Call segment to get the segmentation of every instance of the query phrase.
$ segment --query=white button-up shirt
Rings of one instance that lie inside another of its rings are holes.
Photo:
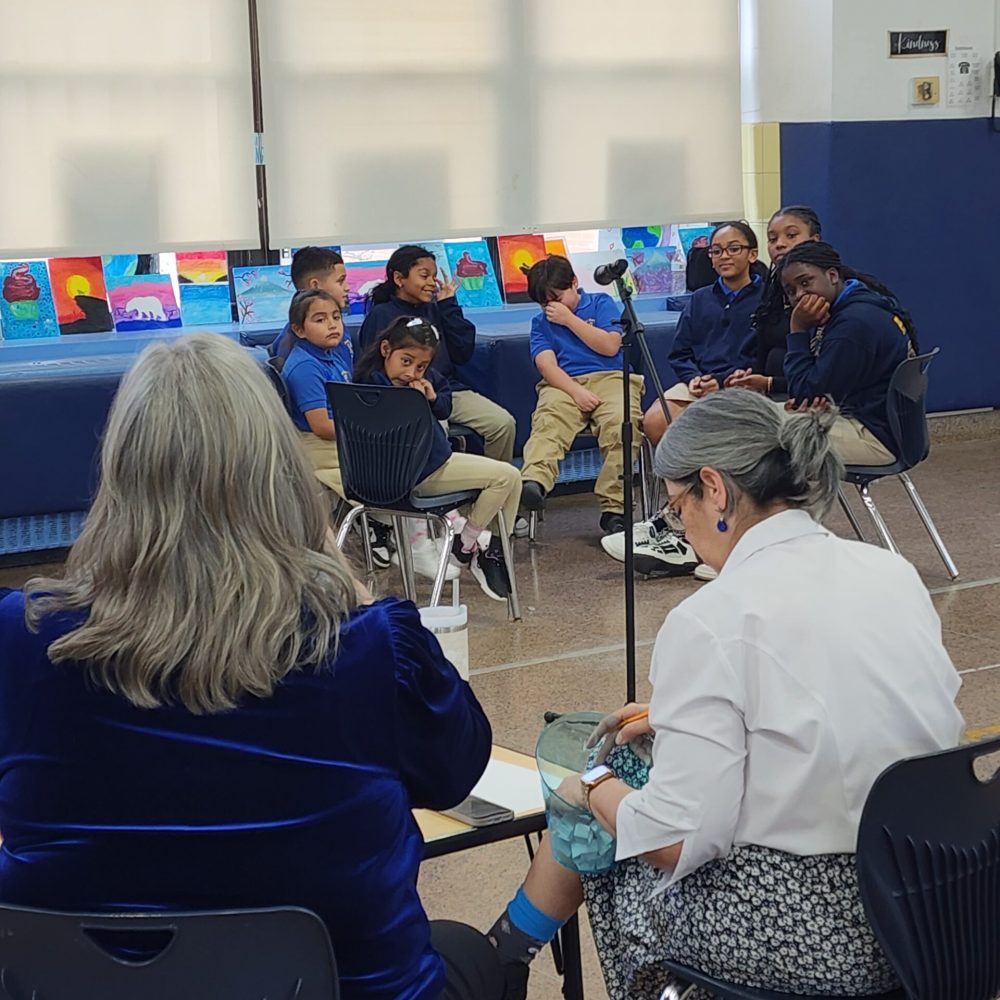
[[[683,841],[682,855],[669,881],[675,881],[740,844],[760,845],[799,855],[855,852],[860,814],[874,780],[892,761],[957,745],[964,722],[953,702],[961,681],[942,644],[940,623],[927,591],[913,567],[901,557],[874,546],[838,538],[814,522],[807,512],[779,512],[749,529],[735,546],[717,579],[673,609],[660,630],[652,656],[650,720],[655,736],[649,784],[623,799],[617,813],[617,858],[628,858]]]

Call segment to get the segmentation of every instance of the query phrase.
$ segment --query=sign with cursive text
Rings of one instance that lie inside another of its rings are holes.
[[[921,31],[889,31],[889,58],[895,58],[926,57],[947,56],[948,48],[948,30],[925,30]]]

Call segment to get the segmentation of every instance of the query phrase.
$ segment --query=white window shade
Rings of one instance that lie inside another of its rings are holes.
[[[249,32],[246,0],[176,0],[166,5],[148,0],[107,0],[75,4],[64,0],[31,0],[0,5],[0,258],[186,249],[245,248],[259,246],[254,165]]]
[[[630,0],[615,6],[603,0],[480,0],[427,6],[401,0],[364,3],[323,0],[260,0],[261,51],[271,244],[296,246],[309,242],[363,242],[702,220],[742,214],[738,4],[733,0]]]

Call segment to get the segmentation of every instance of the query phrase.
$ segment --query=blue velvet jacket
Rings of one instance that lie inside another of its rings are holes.
[[[290,673],[267,699],[250,699],[233,711],[197,716],[178,706],[144,710],[89,682],[79,664],[52,665],[45,652],[52,641],[82,621],[83,614],[49,616],[36,635],[26,629],[20,591],[0,601],[0,899],[13,904],[70,910],[239,908],[286,904],[306,907],[320,914],[330,931],[345,1000],[439,1000],[444,984],[442,963],[429,944],[429,927],[415,887],[423,846],[411,807],[450,808],[466,796],[486,766],[490,751],[491,728],[471,690],[444,658],[436,639],[422,628],[414,605],[389,598],[354,612],[345,626],[335,664]]]

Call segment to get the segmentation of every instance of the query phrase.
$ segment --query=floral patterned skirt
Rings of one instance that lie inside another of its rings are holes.
[[[898,988],[898,982],[863,913],[853,854],[798,856],[755,845],[736,846],[726,858],[708,863],[660,892],[661,874],[640,859],[623,860],[607,873],[583,877],[584,896],[610,1000],[657,1000],[672,977],[661,968],[665,958],[683,963],[712,976],[744,985],[791,993],[844,996],[882,993]],[[648,778],[647,755],[622,748],[609,755],[608,763],[627,784],[640,788]]]

